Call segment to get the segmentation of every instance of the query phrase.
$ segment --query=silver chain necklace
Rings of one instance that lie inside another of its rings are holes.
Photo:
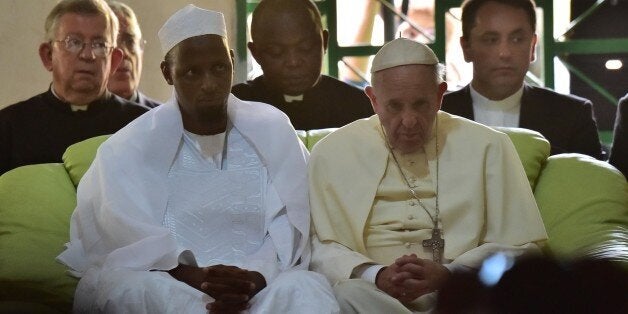
[[[441,261],[441,253],[444,249],[445,241],[441,236],[442,232],[438,225],[440,212],[439,209],[439,159],[438,152],[439,154],[438,133],[438,117],[436,117],[435,133],[436,163],[436,180],[435,211],[435,215],[433,216],[423,203],[416,193],[402,169],[392,148],[388,141],[387,136],[380,122],[380,127],[384,136],[385,142],[388,149],[392,156],[394,161],[406,184],[412,197],[417,200],[422,209],[428,214],[433,224],[432,234],[430,239],[423,240],[422,246],[431,248],[433,261],[440,263]]]

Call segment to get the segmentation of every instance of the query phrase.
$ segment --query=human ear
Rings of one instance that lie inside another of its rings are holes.
[[[169,85],[173,85],[173,82],[171,73],[170,66],[168,62],[164,60],[164,61],[161,62],[160,67],[162,74],[168,84]]]
[[[260,59],[259,52],[254,42],[248,42],[247,45],[248,48],[251,53],[251,54],[258,64],[259,62],[260,64]]]
[[[111,64],[110,73],[111,73],[115,72],[120,64],[124,57],[124,52],[119,48],[114,48],[111,53]]]
[[[448,84],[445,82],[441,82],[438,87],[438,109],[440,110],[441,107],[444,94],[447,90]]]
[[[328,30],[324,30],[322,31],[323,39],[323,48],[326,53],[328,46],[329,34]]]
[[[537,39],[538,39],[536,34],[533,34],[531,46],[531,53],[530,51],[531,57],[530,62],[534,62],[536,59],[536,49]]]
[[[375,94],[372,86],[366,86],[364,91],[370,101],[374,112],[377,113],[378,111],[378,106]]]
[[[460,46],[461,46],[465,62],[472,62],[472,54],[470,46],[470,43],[468,39],[464,37],[460,37]]]
[[[233,66],[234,69],[235,67],[235,61],[234,50],[232,49],[230,49],[229,54],[230,54],[230,58]]]
[[[44,66],[48,71],[52,71],[52,48],[51,43],[47,42],[43,43],[39,46],[39,55],[42,62]]]

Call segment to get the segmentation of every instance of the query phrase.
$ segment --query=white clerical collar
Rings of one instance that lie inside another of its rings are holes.
[[[223,153],[226,134],[226,131],[218,134],[210,135],[200,135],[192,133],[184,129],[184,135],[192,142],[196,149],[200,152],[204,159],[208,161],[213,162],[217,169],[222,169],[222,157]]]
[[[512,95],[504,99],[496,101],[489,99],[482,95],[474,89],[472,85],[470,85],[471,96],[472,100],[474,106],[478,106],[483,108],[486,110],[511,110],[515,108],[520,106],[521,99],[523,92],[523,86]]]
[[[474,120],[479,123],[490,126],[513,127],[518,127],[519,123],[521,103],[521,99],[523,92],[523,86],[516,92],[512,95],[500,101],[494,101],[487,98],[480,94],[471,86],[470,90],[471,94],[472,104],[474,116]]]
[[[133,95],[129,100],[136,103],[139,103],[140,99],[139,95],[139,91],[137,89],[133,94]]]
[[[303,101],[303,94],[295,96],[289,95],[283,95],[284,99],[287,103],[290,103],[296,101]]]
[[[74,111],[85,111],[88,109],[88,105],[74,105],[70,104],[71,110]],[[61,101],[64,102],[66,102],[60,98],[57,94],[54,89],[54,86],[51,85],[51,88],[50,88],[53,95],[55,97]]]

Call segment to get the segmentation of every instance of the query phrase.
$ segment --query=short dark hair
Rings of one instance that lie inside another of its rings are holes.
[[[294,12],[298,10],[306,10],[311,17],[317,28],[321,30],[323,29],[321,19],[321,15],[315,3],[310,0],[262,0],[256,7],[252,15],[251,28],[251,38],[254,40],[256,31],[259,27],[260,20],[262,20],[265,12],[268,11],[289,11]]]
[[[475,19],[480,8],[487,3],[493,2],[524,10],[528,16],[528,18],[531,27],[534,32],[536,31],[536,10],[535,12],[536,5],[534,0],[465,0],[462,5],[462,29],[463,37],[469,39],[471,30],[475,25]]]

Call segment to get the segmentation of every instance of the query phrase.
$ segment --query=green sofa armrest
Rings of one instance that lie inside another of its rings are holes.
[[[326,136],[338,129],[339,128],[326,128],[324,129],[319,129],[311,130],[307,131],[307,146],[308,150],[312,150],[315,144]]]
[[[585,256],[604,258],[621,262],[628,266],[628,185],[622,174],[607,163],[582,154],[558,154],[550,157],[540,176],[534,193],[549,237],[548,248],[554,254],[561,257],[570,258]]]
[[[66,274],[66,267],[55,261],[56,256],[62,252],[65,244],[69,239],[69,224],[71,214],[76,205],[76,190],[63,165],[59,164],[41,164],[25,166],[14,169],[0,176],[0,247],[2,251],[0,257],[0,312],[10,312],[19,307],[27,306],[33,309],[48,309],[66,313],[71,310],[74,291],[78,281]]]
[[[527,177],[531,187],[534,191],[541,170],[550,154],[550,144],[539,132],[522,128],[496,127],[493,128],[508,135],[514,145],[524,168]]]
[[[302,130],[296,130],[297,135],[300,140],[302,141],[306,148],[308,147],[307,138],[307,132]]]
[[[67,148],[62,157],[63,162],[75,187],[77,186],[81,179],[92,163],[96,155],[98,147],[107,139],[111,136],[109,135],[103,135],[91,138],[90,138],[72,145]]]

